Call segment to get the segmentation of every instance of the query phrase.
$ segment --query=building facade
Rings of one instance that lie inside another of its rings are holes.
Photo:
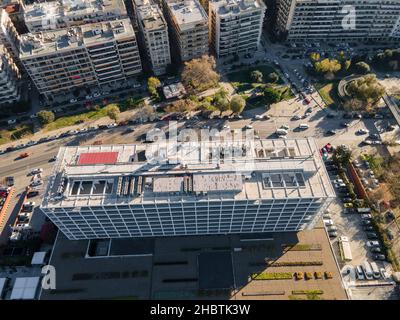
[[[400,8],[400,2],[397,0],[391,0],[387,1],[373,0],[366,1],[360,0],[334,0],[330,1],[322,0],[280,0],[278,6],[278,15],[276,28],[281,37],[294,42],[315,41],[385,41],[399,38]]]
[[[173,46],[178,49],[179,56],[181,61],[185,61],[200,57],[207,54],[209,50],[208,39],[208,16],[198,0],[165,0],[164,6],[167,18],[170,25],[171,35]]]
[[[247,52],[254,52],[258,48],[261,38],[263,22],[265,14],[266,6],[262,0],[211,0],[209,3],[209,33],[210,47],[218,57],[222,57]]]
[[[153,2],[148,0],[134,0],[133,3],[143,47],[148,59],[151,64],[151,68],[155,75],[161,75],[165,73],[167,67],[171,62],[171,58],[168,34],[168,26],[161,10],[159,6]]]
[[[20,58],[24,66],[40,93],[49,98],[55,95],[71,92],[78,88],[87,87],[93,87],[104,88],[115,83],[137,75],[142,71],[141,63],[134,31],[129,19],[109,21],[44,32],[27,34],[22,36]]]
[[[45,30],[59,29],[104,21],[123,19],[128,17],[125,5],[123,0],[76,0],[72,1],[66,0],[57,0],[55,1],[38,3],[38,2],[24,6],[24,17],[25,23],[30,32],[35,32]]]
[[[0,8],[0,44],[4,45],[8,51],[12,56],[15,62],[18,62],[18,58],[20,37],[13,23],[5,9]]]
[[[0,106],[14,103],[20,100],[20,95],[20,87],[19,87],[21,76],[20,72],[12,56],[8,50],[4,45],[0,44]]]
[[[183,152],[174,158],[168,154],[169,146],[160,142],[145,146],[125,145],[73,147],[62,147],[59,152],[53,174],[50,179],[40,208],[70,240],[105,238],[198,235],[269,232],[291,232],[313,227],[335,195],[334,191],[313,138],[292,140],[256,140],[252,142],[236,140],[225,144],[206,142],[198,144],[180,144],[177,149]],[[214,162],[210,155],[225,155]],[[155,154],[158,162],[150,161]],[[143,160],[144,153],[148,161]]]

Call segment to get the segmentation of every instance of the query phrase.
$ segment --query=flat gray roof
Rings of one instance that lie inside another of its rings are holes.
[[[198,24],[207,24],[208,20],[208,17],[204,9],[201,5],[197,0],[181,1],[178,0],[174,1],[170,1],[167,3],[173,18],[179,27],[182,31]]]
[[[312,137],[305,139],[271,139],[248,141],[244,142],[239,140],[233,142],[216,144],[212,142],[167,144],[163,142],[144,145],[125,145],[60,147],[58,159],[51,177],[41,207],[72,207],[105,205],[158,203],[227,200],[255,200],[309,198],[333,198],[335,194],[318,149]],[[78,165],[79,154],[93,152],[98,157],[99,153],[119,152],[115,163],[109,164],[98,163],[89,165]],[[138,161],[138,153],[146,152],[147,161]],[[220,156],[223,152],[225,157],[217,159],[211,158],[212,154]],[[158,162],[148,161],[153,156],[160,157]],[[178,154],[170,154],[177,146]]]

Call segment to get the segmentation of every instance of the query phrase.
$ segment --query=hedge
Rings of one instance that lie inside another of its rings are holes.
[[[297,261],[293,262],[267,262],[267,265],[271,267],[276,267],[293,266],[319,266],[323,265],[323,262],[321,261]]]
[[[284,250],[287,251],[287,250],[294,251],[320,251],[322,250],[322,246],[319,244],[293,244],[289,245],[284,245]]]
[[[254,280],[277,280],[292,279],[293,277],[292,273],[284,272],[280,272],[282,273],[258,273],[252,274],[251,278]]]
[[[324,293],[323,290],[293,290],[292,293],[293,295],[304,294],[311,294],[313,295],[318,294],[322,294]]]

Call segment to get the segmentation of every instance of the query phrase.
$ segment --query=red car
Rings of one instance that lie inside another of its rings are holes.
[[[304,100],[306,103],[306,104],[310,104],[311,101],[306,97]]]
[[[25,152],[25,153],[20,154],[20,158],[25,158],[29,156],[29,154]]]

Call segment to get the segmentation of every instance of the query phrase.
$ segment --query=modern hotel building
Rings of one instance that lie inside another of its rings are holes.
[[[145,146],[127,145],[60,147],[58,158],[41,206],[42,210],[70,240],[102,238],[171,236],[296,231],[312,227],[333,198],[335,194],[314,140],[310,138],[293,140],[258,140],[251,142],[238,140],[228,143],[203,142],[198,144],[178,144],[179,156],[169,156],[170,147],[162,143],[155,143]],[[149,155],[156,156],[158,161],[146,161]]]

